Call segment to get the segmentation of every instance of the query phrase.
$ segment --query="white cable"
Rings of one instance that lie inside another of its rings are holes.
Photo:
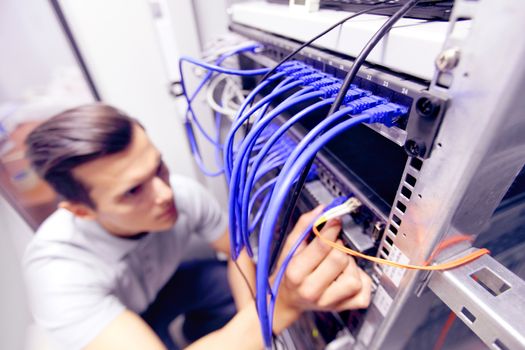
[[[227,80],[228,76],[220,76],[220,75],[212,78],[208,86],[206,96],[206,100],[210,107],[215,111],[232,118],[237,114],[237,110],[224,107],[218,104],[214,96],[216,90],[220,83]],[[225,91],[223,88],[223,93]]]

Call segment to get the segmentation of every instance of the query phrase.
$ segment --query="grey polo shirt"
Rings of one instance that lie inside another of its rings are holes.
[[[44,222],[29,245],[24,258],[24,265],[32,309],[36,322],[45,328],[57,342],[66,349],[81,349],[126,308],[137,313],[145,311],[163,285],[167,282],[177,268],[191,235],[196,234],[211,242],[219,238],[227,227],[227,220],[218,203],[201,185],[190,179],[178,176],[171,177],[179,217],[173,228],[167,231],[150,233],[137,240],[116,237],[111,235],[95,222],[77,218],[64,209],[59,209]]]

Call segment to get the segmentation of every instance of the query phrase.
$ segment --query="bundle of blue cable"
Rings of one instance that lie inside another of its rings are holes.
[[[229,210],[232,255],[235,259],[244,247],[251,256],[252,250],[248,238],[260,221],[258,250],[257,281],[257,306],[264,340],[267,347],[271,345],[273,309],[280,281],[295,249],[286,257],[278,273],[273,288],[269,287],[270,250],[280,213],[292,186],[305,166],[325,144],[341,133],[356,125],[363,123],[380,123],[392,127],[400,117],[408,112],[407,108],[352,85],[345,96],[343,108],[322,121],[315,127],[296,145],[282,147],[286,132],[296,123],[320,109],[332,103],[341,86],[341,80],[318,71],[300,62],[289,62],[278,69],[276,74],[254,89],[241,108],[226,140],[224,148],[224,166],[230,187]],[[284,124],[277,128],[272,123],[276,117],[303,103],[312,103],[288,119]],[[283,79],[273,90],[246,112],[247,107],[254,97],[278,79]],[[234,140],[237,132],[245,123],[254,118],[253,127],[242,141],[236,144]],[[260,179],[269,174],[268,170],[279,170],[277,177],[266,181],[254,192],[255,186]],[[285,93],[292,94],[268,112],[268,105],[278,98],[282,99]],[[260,203],[258,212],[250,219],[255,201],[264,193],[266,194]],[[293,247],[298,247],[301,241],[305,239],[311,230],[307,230]]]
[[[270,291],[268,287],[270,247],[278,218],[291,187],[299,176],[301,171],[320,149],[339,134],[360,123],[383,123],[391,126],[394,119],[408,112],[406,108],[392,103],[380,101],[384,103],[365,110],[355,117],[342,121],[322,134],[323,129],[355,110],[354,106],[344,108],[326,119],[315,128],[302,140],[284,165],[274,185],[271,198],[266,210],[259,234],[259,248],[257,271],[257,306],[265,342],[271,341],[271,336],[273,312],[273,307],[282,272],[278,274],[280,278],[276,279],[276,283]],[[284,261],[289,261],[295,250],[294,249]],[[266,296],[270,295],[271,303],[268,307]],[[303,234],[301,239],[306,238],[307,234]],[[300,245],[300,239],[295,246]],[[282,267],[286,268],[287,263]]]
[[[229,207],[231,250],[232,257],[236,259],[244,247],[251,256],[252,248],[249,241],[250,235],[260,222],[259,234],[257,276],[257,306],[264,340],[267,347],[271,346],[273,309],[279,285],[287,265],[300,243],[308,236],[310,229],[304,232],[281,266],[273,287],[269,287],[270,248],[280,212],[290,189],[304,167],[326,143],[353,126],[362,123],[382,123],[388,126],[394,125],[397,119],[407,112],[407,108],[352,85],[345,95],[344,108],[329,116],[314,128],[296,145],[285,137],[286,132],[296,123],[320,109],[333,103],[334,97],[340,90],[343,81],[297,61],[292,61],[284,64],[272,75],[258,85],[247,97],[239,109],[223,145],[224,171],[230,188]],[[180,64],[188,62],[209,70],[195,92],[189,97],[183,80],[182,84],[188,104],[186,126],[192,151],[199,165],[204,170],[192,128],[192,120],[209,141],[218,142],[205,133],[196,117],[191,104],[195,97],[214,72],[243,76],[264,75],[269,69],[241,70],[227,69],[219,66],[226,58],[238,53],[255,49],[258,45],[250,45],[223,55],[213,65],[187,57],[181,58]],[[278,128],[272,123],[278,116],[304,103],[312,103],[294,115]],[[253,127],[241,142],[235,143],[237,133],[243,125],[253,120]],[[256,96],[275,84],[272,91],[258,101],[253,107],[249,108]],[[291,95],[270,110],[270,106],[278,99],[283,99],[287,93]],[[250,223],[250,218],[257,201],[260,207]],[[266,181],[254,192],[255,185],[262,179]],[[311,176],[315,175],[315,166],[311,170]],[[278,174],[271,179],[271,174]]]

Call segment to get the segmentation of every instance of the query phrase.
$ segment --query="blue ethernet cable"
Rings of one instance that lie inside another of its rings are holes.
[[[321,77],[319,72],[304,64],[296,61],[294,61],[280,68],[281,73],[287,75],[287,78],[291,78],[291,80],[300,80],[304,83],[305,82],[316,80]],[[269,101],[263,108],[262,112],[258,116],[256,121],[264,116],[266,112],[270,105]],[[308,87],[293,94],[290,98],[295,97],[306,92],[312,90]],[[277,86],[274,90],[284,85],[284,81]],[[312,75],[319,76],[312,79]],[[238,115],[242,116],[242,112]]]
[[[252,102],[257,95],[268,85],[272,82],[300,69],[301,69],[296,62],[289,62],[280,68],[278,73],[272,75],[263,81],[253,89],[251,93],[247,96],[245,100],[241,106],[234,120],[238,119],[244,115],[244,112],[247,107],[251,107]]]
[[[265,191],[268,190],[268,191],[252,221],[248,231],[253,232],[259,221],[262,217],[264,210],[269,202],[273,188],[273,186],[277,179],[273,178],[265,183],[259,188],[257,190],[253,195],[251,200],[249,204],[249,212],[252,212],[256,202],[261,194]]]
[[[265,211],[267,206],[268,205],[271,198],[271,190],[263,199],[261,202],[260,206],[254,216],[249,229],[251,234],[254,230],[255,230]]]
[[[236,257],[239,255],[243,247],[246,247],[247,252],[249,256],[253,256],[253,252],[250,244],[248,235],[239,235],[240,231],[235,229],[234,233],[235,241],[234,246],[237,249],[233,252],[232,250],[232,256],[234,255]],[[267,173],[271,171],[276,170],[284,164],[285,160],[281,158],[281,159],[278,158],[258,169],[259,178],[263,177]],[[229,207],[230,212],[240,209],[235,205]]]
[[[253,76],[265,74],[269,71],[269,68],[254,69],[250,70],[246,70],[230,69],[215,65],[206,63],[206,62],[187,56],[183,56],[179,58],[180,65],[183,62],[188,62],[211,71],[230,75],[243,76]]]
[[[299,103],[322,96],[323,92],[312,92],[300,96],[290,100],[287,99],[278,106],[267,116],[265,116],[264,120],[257,124],[251,132],[246,137],[243,141],[238,152],[232,167],[230,178],[229,205],[229,215],[230,233],[237,236],[237,231],[241,228],[237,222],[237,218],[240,218],[240,209],[238,201],[238,191],[241,186],[239,184],[243,182],[245,175],[242,169],[247,167],[247,162],[248,156],[251,152],[250,147],[267,124],[274,118],[286,110]],[[240,252],[241,247],[231,245],[235,252]],[[247,232],[240,232],[241,236],[246,236]],[[233,255],[234,259],[238,254]],[[241,241],[247,241],[246,238]]]
[[[259,247],[256,288],[257,288],[257,297],[256,304],[259,315],[265,346],[270,348],[272,335],[272,319],[269,318],[267,300],[266,302],[269,267],[269,254],[272,237],[278,218],[281,209],[288,194],[290,188],[301,171],[306,165],[324,145],[336,137],[341,133],[356,125],[363,123],[372,123],[379,122],[389,126],[393,125],[397,117],[407,112],[407,108],[391,103],[370,108],[359,115],[341,122],[313,141],[296,160],[295,159],[287,172],[281,171],[278,181],[274,186],[271,199],[266,212],[266,216],[262,223],[259,238]],[[348,114],[352,108],[345,108],[333,114]]]
[[[281,78],[285,76],[285,72],[280,72],[274,75],[273,75],[269,78],[263,82],[262,82],[255,87],[246,98],[240,108],[237,114],[234,119],[235,120],[239,119],[244,113],[245,110],[260,92],[270,84],[274,82],[276,80]]]
[[[303,88],[286,98],[288,99],[292,99],[300,96],[313,91],[315,89],[312,87],[303,87]],[[253,124],[257,124],[266,114],[267,110],[270,106],[272,102],[268,102],[264,108],[264,109],[257,117]]]
[[[251,213],[256,202],[264,191],[268,191],[264,197],[256,213],[250,223],[250,225],[247,229],[248,233],[245,239],[249,239],[250,235],[254,230],[258,223],[264,213],[266,207],[269,202],[274,185],[277,179],[278,178],[274,177],[266,182],[257,189],[253,194],[249,203],[247,207],[248,213]],[[256,180],[254,181],[257,182],[268,173],[263,173],[260,177],[258,171]],[[242,210],[244,211],[244,206],[241,206]]]
[[[289,119],[278,129],[274,133],[259,152],[252,164],[252,168],[257,169],[261,164],[269,151],[273,146],[284,134],[288,130],[296,123],[304,117],[317,110],[333,102],[333,98],[320,101],[304,109]],[[246,210],[246,205],[249,200],[252,189],[255,183],[255,173],[253,171],[249,173],[241,194],[242,196],[241,227],[246,229],[250,210]]]
[[[256,117],[254,123],[255,124],[266,114],[271,105],[272,100],[269,100],[265,105],[260,108]],[[286,85],[288,83],[294,80],[292,79],[285,79],[279,83],[274,89],[274,91],[279,89]],[[299,91],[295,93],[291,96],[289,98],[298,94],[302,92],[302,90],[299,90]],[[256,114],[255,110],[253,114]],[[246,119],[247,121],[250,119]]]
[[[182,63],[183,62],[179,61],[179,67],[181,78],[181,86],[183,91],[183,95],[185,98],[187,103],[186,114],[186,119],[190,115],[205,138],[210,142],[216,146],[222,146],[216,140],[212,139],[210,135],[206,132],[196,117],[196,115],[192,107],[192,103],[196,97],[205,85],[213,75],[213,71],[208,71],[197,87],[191,95],[192,96],[188,96],[186,89]],[[261,44],[249,44],[251,45],[244,46],[223,54],[215,61],[215,65],[219,66],[227,59],[235,55],[245,52],[252,51],[252,52],[261,47]]]
[[[235,121],[228,134],[225,140],[224,154],[225,164],[225,173],[228,180],[232,179],[231,178],[231,172],[233,165],[233,147],[235,135],[238,129],[243,125],[245,121],[249,119],[252,114],[267,103],[283,93],[299,86],[302,83],[298,81],[292,82],[292,78],[288,78],[288,83],[277,90],[273,92],[266,96],[255,104],[249,111],[244,114],[238,114],[239,118]]]
[[[284,101],[275,108],[271,112],[268,116],[264,116],[264,118],[257,123],[243,141],[240,146],[237,156],[231,169],[230,182],[232,184],[236,184],[236,180],[234,177],[239,176],[239,165],[244,169],[247,165],[245,156],[249,155],[251,152],[251,148],[257,138],[268,124],[276,117],[288,109],[300,103],[323,96],[323,93],[317,91],[304,94],[294,98],[289,98]],[[297,82],[298,86],[302,82]],[[231,188],[236,187],[232,185]]]
[[[183,94],[186,99],[187,104],[185,127],[190,144],[190,148],[198,166],[205,175],[210,176],[217,176],[223,173],[223,169],[213,172],[207,170],[201,157],[196,138],[191,125],[191,120],[193,120],[204,137],[213,144],[216,148],[221,146],[218,140],[213,140],[211,136],[206,132],[196,117],[191,105],[192,102],[205,84],[211,76],[213,72],[208,72],[190,98],[188,95],[184,79],[183,69],[182,65],[183,61],[179,59],[179,68],[181,76],[181,85],[183,90]],[[242,52],[252,51],[261,46],[259,45],[248,45],[224,54],[215,62],[219,65],[229,57]],[[192,118],[189,118],[190,114]]]
[[[246,184],[247,163],[245,160],[241,163],[236,163],[240,170],[233,169],[230,181],[230,204],[233,203],[232,197],[238,198],[237,196],[244,198],[244,186],[238,184]],[[375,96],[368,96],[357,98],[365,94],[364,90],[358,89],[359,91],[350,90],[347,96],[347,101],[357,99],[349,102],[353,108],[354,113],[377,104],[386,102],[386,100]],[[283,111],[278,109],[282,104],[278,108],[258,123],[242,143],[240,152],[241,156],[249,153],[250,139],[255,137],[278,115]],[[337,120],[331,117],[322,122],[307,135],[300,145],[305,145],[331,124]],[[247,213],[242,214],[242,208],[240,218],[230,217],[230,222],[238,226],[241,231],[241,235],[248,235],[247,222]],[[308,96],[317,97],[327,96],[325,91],[318,91],[300,96],[304,98]],[[295,158],[299,152],[295,150],[289,158]],[[247,198],[240,204],[246,204]],[[239,219],[241,221],[240,225],[236,224]],[[286,163],[282,171],[286,171]],[[337,118],[343,117],[338,114]],[[236,214],[240,210],[235,210]],[[331,93],[332,89],[327,91]],[[240,185],[241,189],[237,188]],[[240,158],[239,155],[236,160]]]
[[[286,103],[294,101],[294,104],[306,101],[307,99],[321,97],[328,97],[332,94],[338,91],[330,87],[337,83],[337,79],[328,76],[310,68],[303,68],[300,70],[289,75],[299,79],[304,84],[309,84],[304,89],[297,92],[291,96],[274,109],[270,115],[266,116],[258,122],[254,128],[242,143],[234,164],[235,165],[230,176],[230,229],[238,228],[240,230],[240,236],[245,237],[242,241],[248,241],[249,231],[247,221],[247,213],[244,214],[245,221],[239,227],[238,220],[243,218],[242,211],[246,212],[246,207],[241,205],[233,198],[243,198],[242,194],[249,162],[247,155],[253,151],[253,143],[266,128],[273,119],[285,110],[292,107]],[[304,93],[315,89],[319,89],[323,90],[309,93]],[[235,168],[240,166],[240,179],[238,173]],[[354,91],[348,93],[358,96]],[[236,247],[236,251],[242,249],[242,247]],[[362,89],[358,94],[363,94]],[[355,98],[353,95],[348,98]],[[238,162],[240,158],[243,162]],[[247,200],[243,203],[247,205]],[[239,235],[236,231],[234,235]],[[232,209],[233,204],[236,208]]]
[[[318,124],[304,137],[293,151],[289,158],[289,160],[283,167],[283,172],[287,172],[289,168],[297,158],[311,142],[325,131],[331,125],[350,114],[357,114],[363,111],[378,105],[389,103],[386,99],[373,95],[369,96],[365,96],[346,103],[344,110],[347,113],[334,113],[326,118]]]
[[[241,165],[240,180],[237,174],[230,174],[230,222],[232,233],[235,227],[241,232],[235,231],[234,235],[244,237],[244,239],[236,239],[235,242],[248,242],[249,231],[246,208],[248,200],[239,202],[233,198],[243,198],[244,183],[249,162],[247,155],[253,151],[253,140],[250,145],[250,137],[258,137],[259,133],[257,130],[264,130],[268,124],[277,114],[270,114],[270,116],[264,118],[256,124],[256,130],[252,130],[242,144],[240,149],[236,158],[236,166]],[[303,67],[299,70],[289,75],[299,79],[304,83],[312,85],[302,90],[322,89],[322,91],[317,91],[317,97],[327,97],[337,92],[338,80],[332,77],[322,74],[315,70]],[[347,92],[346,101],[352,100],[361,96],[370,94],[371,93],[360,89],[353,86],[353,90]],[[299,91],[293,95],[296,96],[302,94],[305,96],[304,91]],[[235,245],[237,251],[243,248]],[[241,225],[238,224],[240,214]],[[239,157],[244,161],[238,162]],[[283,105],[282,103],[278,108]]]
[[[219,66],[227,59],[233,56],[241,53],[250,51],[254,52],[257,49],[263,46],[259,44],[249,44],[251,45],[244,46],[223,54],[215,61],[215,66]],[[209,70],[201,81],[198,86],[187,100],[188,104],[191,104],[198,94],[213,75],[213,71]],[[182,75],[182,70],[180,66],[179,67]]]
[[[287,254],[280,267],[276,275],[274,282],[272,286],[269,304],[268,308],[269,310],[269,319],[273,320],[274,313],[275,307],[275,303],[277,299],[279,287],[284,276],[284,274],[291,260],[300,246],[303,241],[307,238],[312,231],[313,226],[311,223],[301,234],[298,238],[294,243],[290,250]],[[334,198],[330,204],[323,208],[323,213],[344,203],[349,197],[343,196],[340,197]],[[271,323],[269,327],[272,327]]]
[[[259,133],[266,128],[269,123],[282,112],[278,108],[288,101],[297,101],[304,102],[303,98],[307,96],[310,98],[323,97],[327,98],[337,92],[337,80],[333,78],[327,79],[326,75],[317,73],[315,70],[312,74],[312,70],[307,70],[308,75],[304,76],[299,75],[300,71],[290,75],[297,77],[304,84],[310,84],[310,85],[295,93],[286,100],[281,103],[268,117],[262,118],[255,124],[258,126],[253,129],[243,142],[244,145],[254,134],[258,137]],[[350,90],[347,95],[347,101],[370,93],[360,89],[353,90]],[[322,91],[311,91],[319,88]],[[297,100],[296,98],[301,97],[301,100]],[[281,112],[276,113],[277,109]],[[253,147],[250,145],[246,147]]]
[[[226,157],[231,162],[232,150],[233,148],[235,135],[238,130],[246,121],[249,118],[268,103],[280,95],[300,85],[298,82],[294,82],[292,78],[287,78],[278,84],[278,89],[277,87],[269,94],[256,103],[252,108],[246,112],[244,110],[244,106],[249,98],[255,98],[255,94],[247,98],[234,119],[234,122],[225,140],[224,145]],[[225,161],[225,166],[231,171],[231,164],[229,167],[226,163],[230,163]],[[257,87],[262,85],[267,86],[263,83]],[[252,91],[256,91],[257,88]],[[260,91],[260,88],[257,93]]]

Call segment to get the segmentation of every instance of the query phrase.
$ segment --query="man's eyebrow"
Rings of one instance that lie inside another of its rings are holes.
[[[157,157],[157,163],[154,169],[149,173],[139,178],[135,179],[127,186],[125,191],[127,191],[135,187],[140,185],[145,182],[149,179],[155,176],[159,169],[162,165],[163,161],[162,156],[159,154]]]

